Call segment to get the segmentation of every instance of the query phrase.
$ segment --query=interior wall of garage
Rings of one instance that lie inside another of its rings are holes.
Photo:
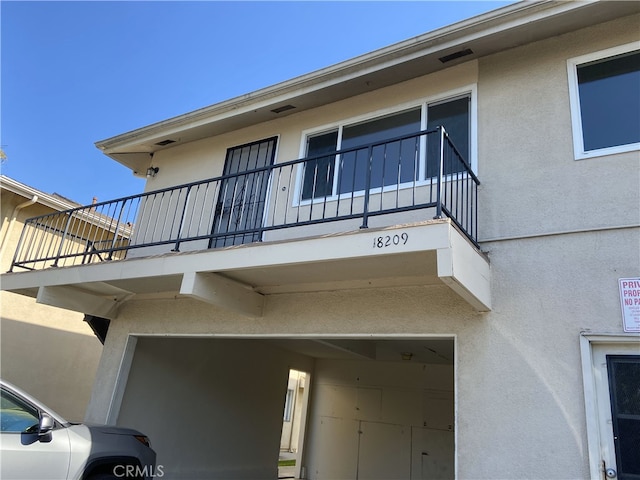
[[[311,433],[306,449],[309,453],[305,459],[306,478],[316,480],[347,478],[386,479],[395,478],[415,479],[430,478],[454,479],[454,365],[439,365],[416,363],[411,361],[385,362],[318,359],[314,373],[313,396],[308,428]]]
[[[310,368],[312,364],[309,359],[262,342],[227,339],[161,338],[143,337],[138,339],[128,380],[117,423],[142,430],[151,437],[152,445],[158,454],[157,464],[163,466],[165,478],[227,478],[256,480],[277,478],[277,463],[284,405],[289,371],[292,366]]]

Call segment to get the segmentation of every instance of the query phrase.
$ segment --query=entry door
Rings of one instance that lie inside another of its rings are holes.
[[[212,231],[215,236],[211,239],[210,248],[214,248],[253,242],[261,240],[262,226],[270,173],[269,169],[258,170],[274,164],[277,140],[277,136],[267,139],[231,148],[227,151],[223,175],[228,177],[221,181]]]
[[[620,480],[640,480],[640,347],[636,343],[629,345],[619,345],[607,344],[593,346],[593,364],[596,382],[596,402],[598,410],[600,453],[601,478],[608,478]]]
[[[610,396],[613,431],[613,440],[615,452],[617,476],[619,480],[640,480],[640,355],[607,355],[607,368]]]

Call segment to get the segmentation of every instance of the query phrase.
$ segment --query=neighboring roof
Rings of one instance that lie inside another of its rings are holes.
[[[4,175],[0,175],[0,190],[4,191],[8,191],[23,197],[28,200],[34,200],[35,203],[51,208],[57,212],[65,212],[68,210],[74,210],[74,216],[108,231],[116,231],[125,237],[131,236],[132,225],[128,223],[121,223],[115,220],[112,216],[102,213],[104,204],[108,206],[111,202],[94,203],[92,206],[85,206],[70,200],[58,194],[48,194],[38,190]]]
[[[96,146],[108,156],[135,171],[144,172],[151,161],[150,154],[161,149],[231,131],[330,103],[398,83],[480,57],[624,16],[640,12],[640,2],[628,1],[563,1],[543,0],[538,2],[522,1],[427,33],[302,76],[104,140],[97,142]],[[441,60],[469,48],[474,53],[446,62]],[[278,109],[288,106],[295,107],[278,113]]]
[[[4,175],[0,175],[0,190],[6,190],[30,200],[36,197],[36,202],[58,211],[63,211],[75,208],[81,205],[57,194],[48,194],[22,183]]]

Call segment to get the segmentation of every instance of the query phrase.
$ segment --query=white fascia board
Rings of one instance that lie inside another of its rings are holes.
[[[101,295],[93,295],[90,289],[97,285],[104,285],[111,281],[128,280],[182,275],[180,293],[252,317],[261,317],[264,297],[247,286],[220,276],[216,273],[304,264],[317,264],[327,261],[369,258],[373,261],[386,255],[435,251],[437,255],[437,273],[439,278],[478,311],[491,310],[490,267],[488,260],[446,219],[408,226],[368,230],[330,236],[280,242],[258,244],[205,251],[170,254],[104,263],[8,274],[2,276],[2,290],[19,292],[24,289],[39,287],[38,301],[72,309],[80,308],[72,302],[81,302],[84,311],[108,318],[118,312],[108,306],[104,299],[109,297],[114,307],[127,299],[129,292],[100,287]],[[405,243],[400,242],[391,248],[376,248],[377,240],[386,236],[396,236],[401,232],[409,240]]]
[[[418,57],[436,53],[484,37],[503,32],[524,24],[537,21],[583,7],[597,1],[565,2],[547,0],[539,2],[522,1],[433,31],[307,74],[212,105],[116,136],[96,142],[95,145],[106,154],[113,153],[128,146],[163,136],[172,136],[187,127],[191,128],[233,117],[275,103],[285,102],[294,96],[315,91],[338,84],[368,73],[385,69]]]
[[[32,198],[37,195],[37,203],[44,205],[57,211],[62,211],[76,208],[80,205],[69,202],[67,202],[59,198],[43,192],[3,175],[0,175],[0,188],[26,198]]]
[[[450,247],[438,249],[437,254],[437,261],[438,277],[447,285],[476,309],[481,312],[491,311],[491,292],[490,263],[454,228],[450,229]]]
[[[252,268],[262,268],[354,258],[377,257],[389,254],[407,253],[450,248],[449,229],[453,228],[448,219],[426,221],[421,224],[379,229],[371,229],[334,235],[286,241],[268,242],[210,250],[168,254],[87,265],[72,266],[34,271],[9,273],[1,276],[0,290],[15,291],[42,285],[53,286],[115,281],[116,280],[175,275],[181,275],[187,272],[221,272]],[[410,239],[406,244],[401,244],[390,250],[372,248],[375,238],[399,230],[408,232]]]

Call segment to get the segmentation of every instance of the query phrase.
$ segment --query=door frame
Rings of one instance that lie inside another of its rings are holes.
[[[588,333],[581,333],[580,344],[585,406],[587,438],[590,478],[594,480],[601,480],[604,474],[603,469],[603,450],[602,446],[605,434],[611,437],[611,445],[613,441],[613,428],[610,424],[605,432],[600,419],[601,408],[606,408],[610,411],[608,383],[608,377],[604,376],[607,387],[606,395],[600,395],[600,399],[607,405],[600,405],[598,401],[599,396],[598,377],[601,371],[595,363],[594,349],[599,348],[610,350],[607,354],[621,354],[621,349],[630,351],[634,346],[640,351],[640,335],[605,333],[600,334]],[[611,452],[615,463],[615,449]],[[623,352],[622,354],[631,354]]]
[[[253,169],[238,171],[234,173],[227,172],[229,166],[230,156],[230,152],[234,150],[273,142],[273,148],[270,156],[269,163],[259,168],[273,167],[276,163],[280,139],[280,135],[275,135],[255,141],[245,143],[227,148],[223,168],[223,176],[239,174],[243,172],[252,171]],[[264,226],[266,213],[269,205],[271,185],[271,172],[268,173],[264,187],[264,196],[260,201],[263,205],[263,209],[258,219],[256,215],[255,223],[261,227]],[[214,216],[211,228],[212,235],[216,233],[216,223],[222,214],[222,212],[217,210],[222,210],[225,199],[222,198],[223,194],[223,187],[230,180],[226,178],[220,182],[218,197],[215,202],[214,207]],[[214,245],[218,239],[213,237],[209,239],[209,248],[215,248]],[[254,235],[259,235],[261,242],[263,234],[263,230],[257,231]],[[229,235],[233,235],[232,231]]]

